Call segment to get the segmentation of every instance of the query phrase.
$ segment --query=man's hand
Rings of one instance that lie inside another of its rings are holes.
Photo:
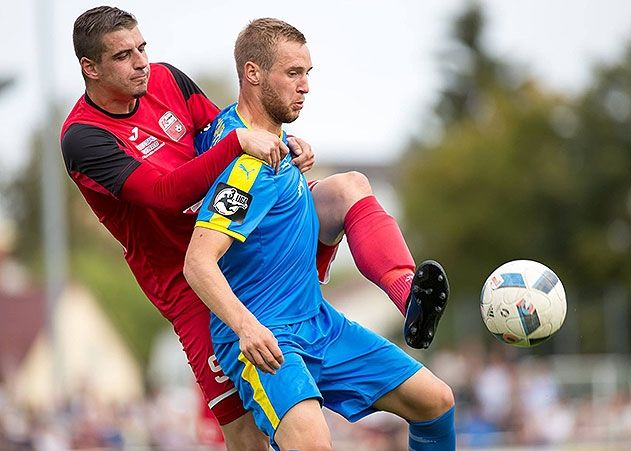
[[[315,162],[315,157],[310,145],[302,139],[292,136],[288,137],[289,148],[295,156],[292,161],[300,170],[303,173],[311,169]]]
[[[237,137],[244,152],[261,160],[273,167],[277,173],[281,162],[280,161],[289,153],[288,147],[283,143],[279,137],[267,131],[254,129],[238,128],[236,131]]]
[[[269,329],[260,324],[256,319],[244,323],[238,333],[240,340],[240,350],[248,360],[260,370],[274,375],[284,361],[284,357],[276,339]]]

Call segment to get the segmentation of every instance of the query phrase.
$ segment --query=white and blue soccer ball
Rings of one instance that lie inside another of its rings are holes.
[[[516,260],[505,263],[492,272],[483,286],[480,299],[480,308],[483,321],[489,331],[501,342],[520,347],[530,347],[539,344],[547,339],[560,329],[566,316],[567,306],[564,288],[558,276],[550,269],[541,263],[529,260]]]

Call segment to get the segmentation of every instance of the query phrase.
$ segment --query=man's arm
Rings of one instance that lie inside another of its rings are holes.
[[[247,359],[262,371],[273,374],[284,361],[283,355],[273,334],[257,320],[255,316],[242,304],[231,289],[220,269],[217,262],[222,257],[232,244],[233,238],[221,232],[201,227],[196,227],[187,251],[184,267],[184,274],[189,284],[214,314],[231,328],[239,337],[241,351]]]
[[[170,209],[181,211],[202,199],[219,174],[240,154],[241,148],[247,153],[265,161],[272,166],[278,167],[280,160],[280,154],[285,155],[288,150],[279,138],[268,132],[260,130],[237,129],[229,134],[209,151],[186,163],[170,173],[164,174],[145,164],[130,174],[123,186],[121,194],[122,199],[138,204],[142,204],[151,208],[164,209]]]
[[[235,157],[241,154],[242,148],[247,146],[249,152],[266,162],[273,163],[270,154],[278,151],[280,141],[278,137],[265,131],[241,129],[232,132],[210,152],[192,160],[168,173],[162,173],[148,163],[137,160],[125,152],[113,134],[104,129],[90,125],[74,124],[67,130],[62,139],[62,151],[67,170],[74,179],[113,196],[138,205],[164,211],[179,212],[199,201],[204,195],[217,177]]]

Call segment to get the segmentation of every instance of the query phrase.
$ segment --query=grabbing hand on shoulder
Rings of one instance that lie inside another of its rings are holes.
[[[265,162],[274,168],[277,173],[280,165],[280,161],[289,153],[288,147],[283,143],[279,137],[265,130],[238,128],[236,132],[240,145],[244,152]]]
[[[293,159],[294,164],[299,168],[302,173],[306,172],[312,168],[315,162],[315,156],[310,145],[305,141],[299,138],[291,136],[288,139],[289,146],[292,152],[295,156]]]

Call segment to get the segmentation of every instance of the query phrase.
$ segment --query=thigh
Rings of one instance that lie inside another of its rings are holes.
[[[246,359],[240,351],[238,342],[217,344],[216,349],[219,360],[229,377],[233,380],[246,409],[252,412],[256,425],[273,440],[277,428],[288,411],[294,406],[308,399],[315,399],[320,403],[322,398],[315,381],[306,366],[302,357],[295,352],[287,352],[282,346],[282,338],[278,340],[284,353],[284,362],[274,375],[260,371]]]
[[[293,406],[282,419],[277,429],[275,436],[275,443],[283,450],[299,450],[316,449],[321,450],[330,448],[331,444],[330,432],[324,416],[319,402],[314,399],[310,399],[301,402]]]
[[[183,315],[173,321],[173,326],[185,353],[196,380],[212,412],[217,418],[220,425],[224,425],[237,419],[246,413],[235,387],[219,364],[213,350],[209,329],[210,313],[205,306]]]
[[[320,375],[317,381],[323,396],[325,406],[339,413],[351,421],[355,421],[377,410],[373,404],[384,395],[399,386],[422,368],[422,364],[413,359],[395,345],[384,338],[360,325],[347,319],[331,307],[327,307],[332,324],[336,324],[327,335],[329,343],[325,351]]]
[[[319,241],[329,246],[335,245],[341,241],[344,231],[344,220],[346,213],[350,207],[345,199],[345,190],[342,184],[343,179],[341,174],[336,174],[309,184],[320,225],[319,234]]]
[[[356,171],[334,174],[319,181],[311,186],[311,190],[320,223],[319,240],[328,245],[337,244],[341,239],[344,232],[344,221],[349,210],[356,202],[365,197],[373,195],[372,189],[366,176]]]

